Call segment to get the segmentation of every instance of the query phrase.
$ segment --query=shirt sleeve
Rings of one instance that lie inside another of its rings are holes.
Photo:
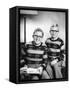
[[[46,46],[48,44],[49,38],[45,41]]]
[[[60,38],[61,46],[60,44],[61,48],[64,44],[64,41],[61,39]]]
[[[43,58],[45,64],[46,62],[47,64],[47,57],[48,59],[47,51],[47,47],[45,45],[44,50]]]

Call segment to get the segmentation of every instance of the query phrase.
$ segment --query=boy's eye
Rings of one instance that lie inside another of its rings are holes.
[[[33,36],[42,38],[42,36],[34,35]]]
[[[53,32],[59,32],[56,30],[50,30]]]

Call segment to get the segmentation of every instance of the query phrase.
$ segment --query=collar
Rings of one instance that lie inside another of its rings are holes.
[[[42,41],[40,45],[36,45],[36,44],[33,40],[32,43],[35,47],[39,47],[42,46]]]
[[[57,41],[59,38],[56,39],[50,38],[51,41]]]

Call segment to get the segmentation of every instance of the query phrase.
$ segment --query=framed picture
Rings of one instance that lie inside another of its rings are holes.
[[[34,7],[27,7],[21,6],[17,6],[9,9],[10,14],[9,12],[10,18],[10,32],[9,36],[10,36],[9,42],[10,42],[9,48],[10,56],[10,60],[9,67],[10,65],[9,74],[9,80],[14,83],[34,83],[45,82],[62,81],[68,81],[68,9],[52,8]]]

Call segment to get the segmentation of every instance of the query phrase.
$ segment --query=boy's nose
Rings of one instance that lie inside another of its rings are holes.
[[[35,39],[38,40],[38,38]]]

